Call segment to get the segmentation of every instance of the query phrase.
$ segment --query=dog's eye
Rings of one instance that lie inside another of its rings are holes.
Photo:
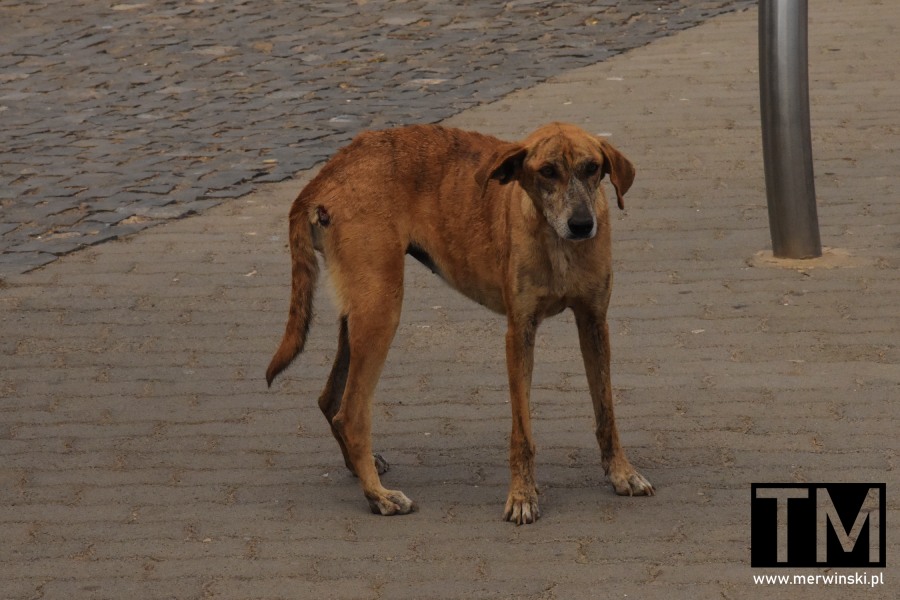
[[[550,179],[555,179],[557,176],[557,171],[555,167],[551,165],[545,165],[539,169],[539,173],[545,178]]]
[[[597,173],[600,167],[598,163],[592,161],[585,164],[583,168],[583,171],[586,176],[592,176]]]

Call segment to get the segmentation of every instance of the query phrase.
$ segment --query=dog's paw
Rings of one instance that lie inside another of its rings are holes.
[[[534,523],[540,516],[540,511],[536,492],[527,493],[517,492],[510,492],[504,511],[504,520],[512,522],[518,525]]]
[[[610,472],[609,479],[618,495],[631,496],[651,496],[655,494],[654,488],[648,480],[629,465],[628,468],[618,472]]]
[[[380,453],[374,453],[373,456],[376,469],[377,473],[381,475],[387,472],[390,468],[388,463]]]
[[[371,511],[375,514],[379,514],[384,516],[408,514],[417,510],[417,505],[404,494],[400,491],[394,490],[384,490],[378,494],[366,495]]]

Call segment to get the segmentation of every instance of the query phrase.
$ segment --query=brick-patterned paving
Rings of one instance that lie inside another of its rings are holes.
[[[313,167],[364,128],[436,121],[543,80],[561,70],[591,64],[697,24],[714,15],[750,6],[753,0],[605,0],[579,4],[539,0],[452,2],[430,0],[327,2],[164,0],[119,3],[94,0],[65,2],[0,0],[0,276],[28,271],[78,249],[116,239],[170,219],[195,214],[221,202],[247,194],[259,184],[284,180],[299,170]]]

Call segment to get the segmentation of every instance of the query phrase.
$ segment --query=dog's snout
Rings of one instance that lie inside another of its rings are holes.
[[[567,223],[573,239],[583,239],[591,237],[594,226],[594,222],[592,218],[582,219],[571,218]]]
[[[587,210],[583,209],[574,211],[567,223],[571,239],[586,239],[592,237],[595,231],[595,220],[593,215]]]

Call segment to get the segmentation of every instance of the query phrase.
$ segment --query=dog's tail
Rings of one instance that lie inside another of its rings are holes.
[[[303,350],[312,318],[313,297],[319,270],[313,242],[305,195],[302,192],[292,205],[289,218],[289,242],[291,254],[291,293],[289,314],[283,338],[266,371],[267,383],[270,387],[275,377],[290,364],[295,357]]]

